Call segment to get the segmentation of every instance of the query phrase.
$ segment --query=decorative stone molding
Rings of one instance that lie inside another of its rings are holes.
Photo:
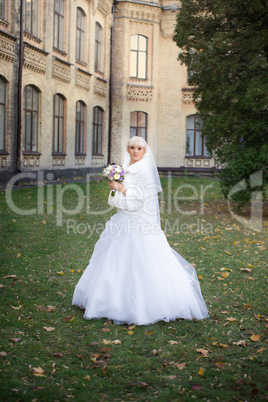
[[[134,85],[130,85],[130,83],[127,87],[127,98],[130,100],[142,101],[146,101],[147,102],[152,100],[153,96],[153,88],[152,86]]]
[[[59,166],[65,166],[65,156],[53,156],[52,159],[52,165],[56,167]]]
[[[126,17],[132,20],[154,23],[160,23],[161,17],[161,7],[152,3],[151,5],[147,5],[141,4],[137,5],[132,3],[131,4],[125,5],[125,4],[120,7],[121,8],[117,7],[116,10],[115,18],[119,18]]]
[[[6,28],[10,25],[9,23],[1,18],[0,19],[0,26],[2,26]]]
[[[98,77],[95,77],[94,84],[94,92],[95,92],[103,96],[109,95],[108,94],[108,88],[107,81],[102,79]]]
[[[36,48],[32,46],[27,43],[25,43],[24,54],[24,68],[29,69],[33,71],[41,74],[45,74],[47,69],[47,57],[48,53]]]
[[[75,78],[75,85],[87,91],[91,90],[90,89],[90,80],[91,74],[84,71],[78,68],[76,71]]]
[[[62,82],[69,84],[71,79],[71,73],[70,64],[57,58],[58,57],[54,57],[53,60],[53,64],[52,77]]]
[[[79,166],[83,165],[83,166],[85,165],[86,157],[84,156],[75,156],[75,165],[81,165]]]
[[[0,156],[0,168],[6,168],[7,166],[7,156]]]
[[[24,31],[24,37],[35,42],[39,44],[42,43],[42,40],[34,36],[29,33]]]
[[[194,89],[192,88],[182,88],[182,101],[185,103],[192,103],[193,101],[193,93]]]
[[[39,167],[40,165],[40,156],[38,155],[36,156],[23,156],[23,167],[28,168],[28,167],[30,168]]]
[[[14,62],[15,58],[15,47],[16,39],[9,35],[7,35],[1,32],[0,35],[0,59],[2,59],[9,62]]]
[[[92,156],[92,167],[103,166],[104,166],[104,156],[100,155],[95,155],[97,156]]]
[[[185,167],[194,167],[198,168],[203,167],[208,168],[212,166],[212,161],[210,158],[202,159],[202,157],[200,158],[196,158],[190,159],[192,158],[186,158],[185,161]]]
[[[103,14],[106,16],[111,12],[111,7],[112,5],[108,2],[105,0],[99,0],[98,3],[97,9]]]

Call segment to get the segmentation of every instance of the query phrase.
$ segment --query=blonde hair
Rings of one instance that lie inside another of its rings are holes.
[[[126,148],[128,152],[128,148],[134,145],[137,146],[139,146],[145,149],[145,153],[147,150],[147,144],[145,140],[142,137],[138,136],[134,136],[128,140]]]

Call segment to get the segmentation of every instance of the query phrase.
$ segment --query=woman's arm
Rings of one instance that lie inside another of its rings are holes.
[[[112,190],[114,190],[112,189],[121,191],[125,196],[126,194],[126,190],[127,190],[123,185],[122,183],[114,181],[110,181],[109,184],[110,189]]]

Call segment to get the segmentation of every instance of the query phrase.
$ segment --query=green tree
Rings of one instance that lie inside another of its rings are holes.
[[[206,144],[221,169],[221,182],[223,193],[227,196],[232,186],[244,178],[248,184],[248,189],[235,195],[236,199],[245,201],[249,200],[252,189],[250,183],[250,175],[259,170],[263,171],[263,191],[267,182],[268,146],[268,134],[267,130],[268,122],[268,88],[267,65],[268,41],[268,8],[266,0],[182,0],[182,6],[177,18],[174,39],[180,49],[178,59],[188,67],[189,85],[193,86],[194,102],[203,121],[203,134],[206,140]]]

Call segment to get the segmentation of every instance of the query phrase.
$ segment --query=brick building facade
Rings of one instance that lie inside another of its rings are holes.
[[[22,171],[43,170],[66,174],[86,172],[107,164],[108,159],[120,163],[125,144],[130,135],[142,135],[152,147],[159,167],[195,170],[208,170],[213,167],[213,162],[207,153],[202,138],[195,109],[187,83],[187,70],[177,61],[178,49],[172,39],[173,31],[180,2],[173,0],[159,0],[155,2],[119,0],[114,3],[110,0],[0,0],[0,175],[14,174],[18,168]],[[23,48],[22,59],[19,49]],[[21,63],[21,81],[20,76],[20,59]]]

